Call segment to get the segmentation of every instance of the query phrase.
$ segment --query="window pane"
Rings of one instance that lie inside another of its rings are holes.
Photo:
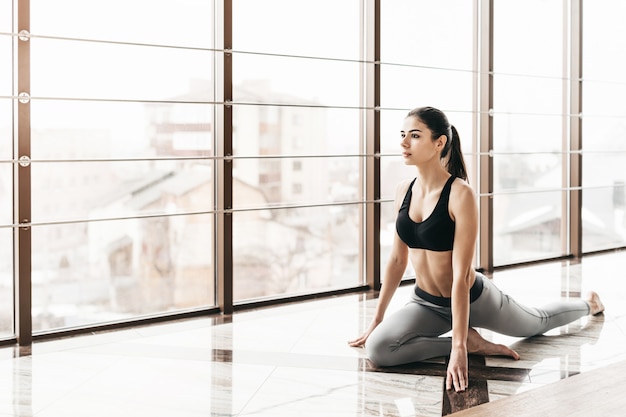
[[[0,162],[0,339],[7,337],[13,337],[14,333],[14,306],[13,302],[14,298],[13,251],[13,228],[11,228],[13,215],[13,172],[12,174],[13,166],[10,162]],[[10,135],[0,136],[0,149],[7,145],[10,151],[11,145]],[[2,152],[3,157],[10,157],[10,152],[5,156],[5,152]]]
[[[13,4],[13,0],[0,0],[0,32],[8,33],[12,32],[12,22],[13,10],[12,8]]]
[[[143,316],[213,305],[214,295],[212,255],[213,251],[212,215],[178,216],[103,222],[78,223],[50,226],[35,226],[32,230],[33,330],[39,331],[98,324],[135,318]]]
[[[526,153],[533,152],[551,152],[560,153],[562,149],[563,124],[567,116],[562,115],[516,114],[497,113],[493,115],[494,147],[494,151],[499,152],[522,152]]]
[[[459,132],[468,170],[471,176],[472,168],[472,158],[467,156],[472,150],[474,138],[473,112],[474,54],[474,1],[448,0],[434,2],[403,1],[381,2],[381,62],[381,102],[380,123],[381,153],[388,156],[381,157],[381,199],[394,200],[396,188],[401,181],[415,177],[417,173],[415,167],[405,165],[400,155],[401,151],[399,134],[405,117],[410,109],[423,106],[432,106],[442,109]],[[396,213],[393,202],[381,204],[381,273],[383,277],[395,230]],[[414,273],[410,265],[405,272],[405,277],[412,276]],[[450,30],[441,28],[455,28]]]
[[[612,151],[589,153],[584,154],[583,187],[583,246],[583,252],[601,250],[626,245],[626,176],[623,171],[626,163],[626,149]],[[604,149],[610,149],[610,146]]]
[[[315,108],[292,106],[264,106],[246,105],[244,106],[235,106],[233,110],[233,152],[235,156],[268,156],[285,155],[292,156],[315,155],[360,155],[359,126],[359,110],[353,109]]]
[[[11,97],[13,80],[12,75],[12,66],[13,62],[12,55],[12,37],[7,34],[0,33],[0,96]],[[10,117],[10,113],[4,115],[0,115],[0,126],[4,125],[3,117]],[[0,7],[0,16],[4,16],[2,13]],[[1,17],[0,22],[3,20]],[[1,27],[0,32],[2,32]]]
[[[9,99],[0,99],[0,160],[11,160],[12,158],[13,140],[12,115],[12,101]],[[4,189],[0,192],[8,192],[10,197],[12,190],[10,184],[5,185],[3,182],[10,181],[10,176],[3,176],[1,189]]]
[[[562,115],[564,87],[562,80],[556,79],[521,76],[512,76],[496,74],[494,77],[494,107],[496,114],[501,113],[519,113],[553,115]],[[538,129],[534,136],[536,137],[543,137],[542,126],[532,126],[533,130]],[[501,62],[496,56],[495,61]]]
[[[235,102],[248,103],[294,104],[316,106],[320,105],[331,106],[350,106],[357,107],[359,102],[360,64],[353,62],[333,61],[258,55],[234,54],[233,59],[233,98]]]
[[[32,214],[33,222],[44,222],[66,220],[102,219],[118,217],[131,217],[140,215],[175,214],[204,211],[208,212],[213,209],[213,175],[211,162],[177,161],[136,162],[88,162],[32,163]]]
[[[583,7],[583,64],[585,81],[590,80],[595,81],[600,80],[624,83],[624,70],[626,66],[626,57],[623,52],[626,48],[626,38],[624,34],[623,17],[626,13],[626,3],[622,0],[609,0],[597,1],[583,0]],[[612,107],[612,103],[605,103]]]
[[[617,101],[615,97],[622,97],[626,92],[626,81],[621,83],[609,82],[585,81],[583,95],[583,129],[589,118],[601,118],[602,120],[595,120],[596,123],[601,122],[606,132],[610,128],[615,129],[615,125],[620,126],[622,135],[626,132],[625,124],[626,116],[626,107]],[[592,142],[594,143],[584,144],[585,146],[598,147],[606,144],[602,142]],[[626,71],[626,63],[623,66]]]
[[[335,202],[357,201],[360,197],[359,163],[361,158],[356,157],[346,158],[276,158],[235,160],[233,166],[233,175],[235,180],[233,186],[234,201],[233,205],[234,209],[282,205],[323,204]]]
[[[209,51],[89,42],[39,38],[32,38],[31,43],[31,93],[32,97],[80,98],[188,101],[190,87],[195,80],[210,80],[213,66],[213,53]],[[208,90],[204,95],[198,94],[191,101],[212,101],[212,95]]]
[[[564,2],[560,1],[530,0],[519,2],[512,2],[508,0],[496,0],[493,7],[494,13],[494,67],[498,73],[506,73],[549,76],[559,78],[563,76],[563,62],[564,44],[563,40],[564,16]]]
[[[237,23],[233,28],[233,46],[236,51],[249,51],[303,56],[331,57],[343,59],[359,59],[360,1],[318,0],[314,2],[304,2],[289,0],[238,0],[233,2],[233,21]],[[310,71],[302,75],[316,74]]]
[[[383,62],[390,63],[398,63],[422,66],[471,70],[473,59],[473,20],[474,6],[472,1],[462,0],[441,0],[434,2],[425,2],[410,0],[388,1],[381,2],[381,57]],[[410,107],[415,107],[418,103],[412,103]]]
[[[201,0],[124,0],[90,1],[76,0],[30,0],[32,34],[39,35],[128,42],[212,48],[213,43],[213,1]]]
[[[597,188],[584,188],[583,193],[583,207],[582,211],[583,231],[583,252],[595,251],[619,247],[626,245],[626,207],[625,198],[626,186],[624,181],[615,181],[612,186]],[[621,164],[623,170],[623,160]]]
[[[362,145],[361,88],[362,78],[360,30],[361,2],[324,0],[310,4],[283,0],[256,1],[242,0],[233,3],[233,50],[233,206],[233,244],[235,301],[276,297],[359,285],[361,281],[359,263],[361,226],[360,205],[362,182]],[[325,207],[274,209],[279,205],[302,206],[347,201],[354,203]]]
[[[324,0],[313,3],[295,2],[287,0],[271,0],[260,2],[253,0],[239,0],[233,3],[233,21],[239,23],[233,26],[233,97],[236,102],[296,104],[336,106],[359,106],[359,89],[361,77],[361,68],[358,62],[343,62],[335,59],[354,61],[360,59],[360,2]],[[280,56],[279,55],[308,56],[333,59],[308,59]],[[256,53],[249,54],[241,51]]]
[[[13,222],[13,165],[8,162],[0,162],[0,227],[10,226]]]
[[[36,332],[86,325],[214,305],[213,243],[214,201],[214,166],[212,158],[215,149],[214,96],[214,2],[204,0],[156,1],[136,0],[85,3],[77,0],[31,0],[31,74],[32,210],[33,318]]]
[[[527,154],[495,155],[493,163],[494,169],[494,192],[509,191],[526,191],[534,189],[558,189],[562,187],[562,157],[560,154],[548,153],[538,153]]]
[[[495,195],[493,199],[494,213],[494,218],[493,222],[494,232],[493,250],[494,264],[499,265],[549,258],[561,255],[562,204],[563,192],[545,192]]]
[[[427,106],[437,107],[447,113],[451,111],[472,111],[472,89],[473,75],[470,71],[465,72],[449,71],[442,70],[381,65],[381,103],[382,107],[411,109],[416,107]],[[450,95],[446,92],[455,92]]]
[[[380,140],[381,154],[390,156],[381,156],[380,163],[381,179],[380,177],[381,199],[394,199],[397,185],[403,180],[414,177],[416,173],[415,167],[405,165],[401,157],[400,132],[403,122],[409,110],[382,110],[380,116]]]
[[[31,105],[31,124],[32,158],[39,160],[63,159],[67,160],[171,157],[198,157],[212,155],[214,138],[213,120],[214,106],[205,104],[167,103],[147,103],[47,100],[32,100]],[[198,87],[194,91],[199,92],[205,87],[203,83],[198,83]]]
[[[624,246],[626,242],[624,188],[626,181],[626,108],[619,98],[626,94],[626,84],[623,77],[626,72],[626,58],[623,52],[626,48],[626,33],[621,19],[626,12],[626,3],[619,0],[606,0],[601,2],[584,1],[583,28],[583,105],[582,133],[583,156],[582,171],[583,195],[582,201],[583,207],[582,217],[583,223],[583,251],[587,252]]]
[[[494,103],[493,132],[494,167],[493,230],[494,266],[561,256],[563,251],[562,221],[564,212],[562,191],[530,192],[542,190],[557,189],[563,187],[563,145],[570,114],[565,108],[564,55],[564,3],[538,0],[522,3],[497,0],[494,5],[494,54],[493,99]],[[497,194],[503,191],[521,191],[517,194]],[[534,28],[526,37],[528,27]]]
[[[626,161],[626,148],[619,150],[610,150],[603,152],[596,151],[584,154],[585,169],[583,173],[583,187],[605,187],[610,188],[616,184],[623,183],[626,179],[624,172],[624,168]]]
[[[14,298],[13,289],[13,239],[12,228],[3,228],[0,228],[0,339],[14,337],[14,306],[13,302]],[[4,210],[4,203],[2,208]]]
[[[301,294],[356,286],[359,282],[360,214],[362,206],[358,204],[338,206],[248,211],[233,214],[234,280],[234,297],[236,301],[258,298]]]

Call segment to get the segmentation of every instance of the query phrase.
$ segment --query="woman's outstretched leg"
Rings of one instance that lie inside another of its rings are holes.
[[[604,308],[597,293],[591,292],[586,299],[562,300],[553,302],[540,308],[527,306],[519,303],[496,287],[489,279],[483,277],[484,285],[482,295],[471,305],[470,326],[486,328],[502,334],[518,337],[528,337],[545,333],[550,330],[570,323],[589,314],[599,314]]]

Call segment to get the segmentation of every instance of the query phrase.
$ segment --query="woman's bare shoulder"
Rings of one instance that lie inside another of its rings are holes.
[[[399,182],[396,186],[394,202],[395,202],[396,210],[398,210],[408,190],[410,185],[415,178],[408,178]]]
[[[466,214],[472,216],[476,214],[477,204],[477,197],[475,191],[468,182],[460,178],[456,178],[453,183],[451,189],[449,203],[449,208],[452,218],[456,220],[457,216]]]
[[[451,193],[456,195],[460,198],[467,197],[475,198],[475,192],[471,185],[467,181],[460,178],[455,178],[452,184]]]
[[[406,193],[407,190],[410,185],[414,180],[416,178],[407,178],[397,183],[396,188],[396,193]]]

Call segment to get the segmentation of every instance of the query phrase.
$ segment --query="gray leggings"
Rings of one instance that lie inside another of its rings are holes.
[[[449,299],[430,296],[428,301],[412,292],[411,300],[401,309],[383,320],[368,337],[366,344],[366,351],[370,360],[379,366],[391,366],[419,361],[431,358],[449,355],[451,348],[451,337],[438,337],[452,329],[451,307],[443,305]],[[473,289],[482,281],[482,290],[470,305],[469,326],[488,329],[505,335],[519,337],[528,337],[541,334],[549,330],[569,323],[590,313],[590,305],[582,299],[576,300],[554,302],[541,308],[529,307],[520,304],[497,288],[489,279],[478,273]],[[438,299],[445,302],[436,303]]]

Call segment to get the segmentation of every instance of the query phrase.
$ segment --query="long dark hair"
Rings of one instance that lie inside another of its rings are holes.
[[[446,136],[447,140],[440,156],[441,159],[448,157],[446,168],[451,175],[461,178],[466,181],[468,180],[466,168],[460,144],[460,138],[458,132],[454,126],[450,124],[446,116],[442,111],[432,107],[422,107],[411,110],[406,117],[416,117],[432,131],[432,140],[435,140],[442,135]]]

